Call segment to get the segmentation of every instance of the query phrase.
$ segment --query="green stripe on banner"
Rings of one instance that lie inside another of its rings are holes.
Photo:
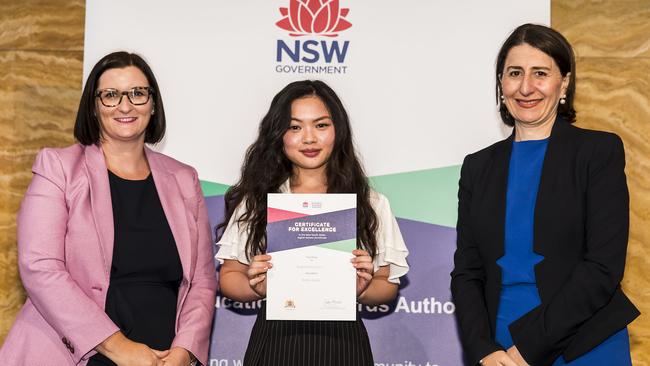
[[[387,196],[394,214],[398,217],[418,221],[450,227],[455,227],[457,219],[457,198],[458,182],[460,175],[460,165],[419,171],[377,176],[370,179],[372,187]]]
[[[200,182],[203,193],[206,197],[222,195],[226,192],[229,187],[228,185],[227,185],[205,181],[201,180]]]
[[[370,181],[373,188],[387,196],[394,214],[397,217],[449,227],[455,227],[457,218],[457,191],[461,165],[454,166],[371,177]],[[201,185],[204,195],[208,197],[222,195],[228,190],[228,185],[201,180]]]
[[[345,240],[327,243],[316,246],[319,247],[324,248],[341,251],[349,253],[355,249],[356,249],[356,239],[348,239],[350,240]]]

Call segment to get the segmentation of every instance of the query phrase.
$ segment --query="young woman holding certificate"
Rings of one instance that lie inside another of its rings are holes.
[[[271,255],[266,255],[267,193],[357,193],[357,247],[350,265],[357,269],[357,296],[360,303],[371,305],[384,304],[395,298],[398,290],[399,278],[408,272],[407,256],[408,252],[386,198],[370,188],[354,148],[348,116],[340,100],[333,90],[323,82],[306,80],[289,84],[274,97],[268,112],[261,122],[257,139],[248,149],[239,181],[225,195],[226,217],[219,229],[225,228],[218,243],[220,248],[216,256],[222,263],[220,274],[221,294],[237,301],[253,301],[266,297],[266,272],[273,265]],[[325,365],[374,365],[367,333],[359,315],[355,321],[266,321],[264,304],[253,328],[244,360],[245,366],[274,365],[282,366]]]

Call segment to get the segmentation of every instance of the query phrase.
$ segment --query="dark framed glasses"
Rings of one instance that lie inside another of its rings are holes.
[[[120,91],[116,89],[109,88],[96,91],[95,96],[96,97],[100,98],[101,103],[106,107],[114,107],[120,104],[124,95],[126,95],[130,103],[134,105],[143,105],[147,103],[155,90],[151,87],[136,87],[125,91]]]

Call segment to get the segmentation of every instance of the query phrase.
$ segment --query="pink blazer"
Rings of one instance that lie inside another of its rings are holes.
[[[119,329],[106,314],[104,308],[110,276],[114,236],[111,198],[107,170],[102,151],[98,146],[77,145],[59,149],[46,148],[40,151],[32,168],[34,174],[21,206],[18,218],[18,255],[20,275],[28,297],[0,351],[0,365],[31,365],[47,366],[86,365],[88,358],[95,354],[94,347]],[[215,306],[216,275],[212,253],[211,232],[204,200],[196,171],[191,167],[145,147],[147,157],[160,200],[175,239],[183,269],[183,279],[179,289],[176,320],[176,334],[172,346],[180,346],[192,352],[202,364],[207,364],[209,338]]]

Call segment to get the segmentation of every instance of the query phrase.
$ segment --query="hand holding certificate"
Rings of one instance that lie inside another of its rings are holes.
[[[273,267],[267,271],[267,300],[266,308],[268,320],[356,320],[356,271],[350,261],[353,257],[352,252],[356,247],[356,194],[268,194],[267,253],[272,255]]]

